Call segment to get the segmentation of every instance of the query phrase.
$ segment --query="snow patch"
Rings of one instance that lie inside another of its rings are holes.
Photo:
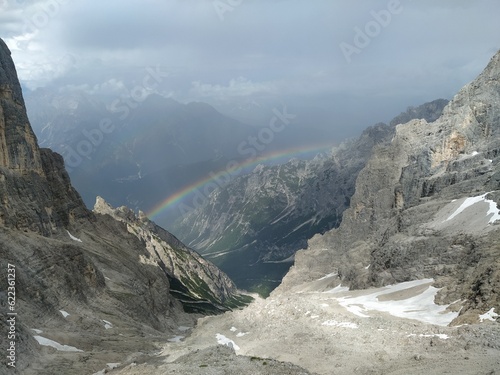
[[[54,348],[59,351],[76,352],[83,352],[83,351],[72,346],[64,345],[61,344],[57,342],[46,338],[41,336],[35,335],[37,336],[33,336],[41,346],[49,346]]]
[[[418,337],[430,338],[435,337],[440,338],[438,339],[446,340],[450,338],[448,335],[444,334],[419,334]],[[410,334],[406,337],[415,337],[418,335],[414,334]]]
[[[352,305],[348,303],[342,302],[344,301],[339,300],[339,304],[345,308],[346,308],[346,310],[360,317],[367,318],[369,318],[369,316],[365,314],[364,314],[361,312],[366,310],[361,306],[356,305]]]
[[[117,368],[120,364],[121,363],[107,363],[108,368],[112,370],[113,369]]]
[[[489,220],[489,224],[491,224],[497,221],[498,220],[500,220],[500,211],[497,207],[497,205],[495,201],[485,199],[487,200],[484,201],[490,205],[489,209],[487,213],[487,215],[488,217],[491,213],[492,215],[492,216]]]
[[[240,347],[232,340],[221,334],[217,333],[216,335],[216,339],[218,344],[227,346],[233,348],[236,352],[236,350],[240,350]]]
[[[43,331],[39,329],[32,329],[32,331],[38,334],[44,333],[43,332]]]
[[[191,327],[185,326],[179,326],[177,329],[182,332],[183,332],[187,331],[191,329]]]
[[[237,328],[233,326],[233,327],[230,328],[231,333],[232,332],[236,332],[238,329]]]
[[[326,293],[333,293],[333,294],[337,293],[348,292],[349,290],[349,288],[347,287],[343,287],[342,285],[338,285],[338,286],[330,290],[325,292]]]
[[[176,336],[175,336],[167,340],[168,342],[179,343],[186,337],[184,336],[178,335]]]
[[[497,319],[500,315],[494,312],[495,308],[491,308],[489,311],[484,314],[480,315],[479,316],[480,321],[482,322],[485,320],[496,321],[496,317]]]
[[[464,202],[460,205],[456,211],[448,217],[445,221],[448,221],[454,218],[460,214],[466,209],[471,206],[477,203],[482,202],[489,204],[489,209],[486,214],[486,216],[492,215],[489,220],[489,225],[496,221],[500,220],[500,211],[497,207],[496,202],[486,199],[486,195],[490,193],[486,193],[479,196],[466,198]]]
[[[101,320],[106,324],[104,325],[105,329],[109,329],[113,328],[113,324],[110,322],[106,320]]]
[[[419,320],[423,322],[438,325],[445,326],[458,316],[458,312],[447,312],[446,310],[449,305],[437,305],[433,302],[439,289],[429,285],[422,291],[418,294],[404,299],[397,298],[393,300],[387,295],[397,292],[406,290],[410,293],[414,294],[409,289],[430,284],[435,280],[431,279],[424,279],[388,286],[374,293],[357,297],[347,297],[337,298],[339,304],[355,315],[366,318],[370,317],[364,313],[370,310],[385,312],[397,317]]]
[[[332,277],[338,276],[338,273],[336,272],[332,273],[331,273],[324,276],[318,279],[317,280],[317,281],[321,281]]]
[[[322,323],[322,325],[327,326],[331,326],[345,328],[355,329],[359,328],[357,324],[349,322],[340,322],[333,320],[327,320]]]
[[[78,242],[83,242],[80,239],[74,236],[67,230],[66,231],[71,239]]]
[[[238,337],[242,337],[250,333],[248,332],[240,332],[235,336]]]
[[[365,270],[368,270],[370,268],[371,264],[367,265],[369,266],[364,267]]]
[[[70,314],[67,312],[63,310],[59,310],[59,312],[64,316],[62,317],[67,318]]]
[[[487,194],[482,194],[484,195],[474,197],[470,197],[466,199],[465,200],[454,213],[449,216],[445,221],[448,221],[459,215],[461,213],[467,208],[471,206],[484,200],[486,195]]]
[[[474,156],[478,155],[480,153],[476,151],[473,151],[471,155]]]

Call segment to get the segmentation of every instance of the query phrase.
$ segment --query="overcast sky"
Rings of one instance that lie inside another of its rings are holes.
[[[334,113],[334,107],[348,115],[352,111],[353,122],[374,118],[366,125],[389,118],[407,106],[442,97],[450,98],[465,84],[478,75],[500,46],[500,2],[496,0],[386,0],[380,1],[292,0],[0,0],[0,34],[11,50],[23,85],[31,89],[48,85],[63,90],[83,89],[88,92],[127,96],[133,88],[140,87],[149,75],[147,89],[183,102],[198,100],[220,105],[275,100],[287,100]]]

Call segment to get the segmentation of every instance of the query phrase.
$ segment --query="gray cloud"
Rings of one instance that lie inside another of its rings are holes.
[[[332,117],[336,113],[328,108],[356,108],[351,103],[367,108],[385,108],[364,116],[365,125],[388,118],[409,105],[416,105],[426,100],[452,96],[458,89],[477,75],[500,46],[499,2],[495,0],[464,1],[450,0],[401,1],[397,13],[391,14],[385,25],[374,26],[375,14],[386,15],[392,1],[280,0],[133,0],[129,1],[63,0],[16,1],[0,0],[0,34],[12,50],[21,80],[28,87],[46,86],[86,89],[90,92],[130,87],[141,80],[147,66],[161,66],[169,75],[158,88],[159,92],[182,101],[201,100],[219,105],[281,97],[304,105],[321,106]],[[372,34],[367,45],[361,48],[355,44],[358,31],[367,32],[366,27]],[[358,50],[347,58],[341,43],[349,44]],[[349,103],[328,103],[329,97],[341,102],[344,96]]]

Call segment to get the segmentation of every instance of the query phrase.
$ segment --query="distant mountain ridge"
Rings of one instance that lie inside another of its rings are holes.
[[[265,294],[280,283],[281,279],[290,266],[296,251],[307,246],[307,240],[316,234],[323,233],[339,225],[344,210],[348,208],[353,194],[357,176],[371,155],[373,148],[380,144],[389,143],[395,132],[395,127],[399,120],[414,116],[432,121],[440,116],[447,100],[441,99],[415,107],[411,107],[391,121],[391,125],[380,123],[366,129],[358,139],[347,141],[332,149],[331,154],[319,156],[310,161],[292,160],[286,164],[275,166],[260,165],[250,174],[236,178],[213,192],[202,206],[192,211],[175,223],[172,230],[189,245],[208,257],[226,271],[241,287],[259,291]]]
[[[206,103],[194,103],[182,104],[172,99],[153,94],[138,102],[132,100],[107,103],[98,97],[79,92],[57,93],[44,88],[29,93],[27,100],[30,119],[42,145],[50,147],[63,156],[73,182],[82,195],[88,207],[92,206],[97,195],[101,195],[114,206],[128,205],[135,210],[147,210],[184,187],[206,176],[209,172],[219,170],[230,160],[238,160],[244,158],[238,152],[238,144],[254,133],[254,128],[224,116]]]

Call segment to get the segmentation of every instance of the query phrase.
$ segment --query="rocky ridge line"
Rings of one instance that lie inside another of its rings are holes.
[[[472,211],[465,211],[462,223],[447,219],[467,197],[484,195],[498,206],[500,201],[500,82],[500,53],[497,53],[477,79],[463,88],[445,108],[441,117],[432,124],[420,119],[396,126],[396,133],[390,144],[377,147],[369,161],[356,180],[356,190],[339,228],[314,237],[308,242],[308,250],[297,252],[295,265],[285,278],[282,290],[286,290],[334,271],[340,276],[335,282],[355,288],[363,288],[425,278],[434,278],[437,286],[443,288],[438,295],[439,302],[446,304],[461,299],[463,308],[456,323],[478,320],[477,316],[493,307],[500,309],[500,298],[497,292],[500,281],[500,271],[498,239],[498,223],[488,223],[487,206],[476,206],[478,219],[471,220]]]

